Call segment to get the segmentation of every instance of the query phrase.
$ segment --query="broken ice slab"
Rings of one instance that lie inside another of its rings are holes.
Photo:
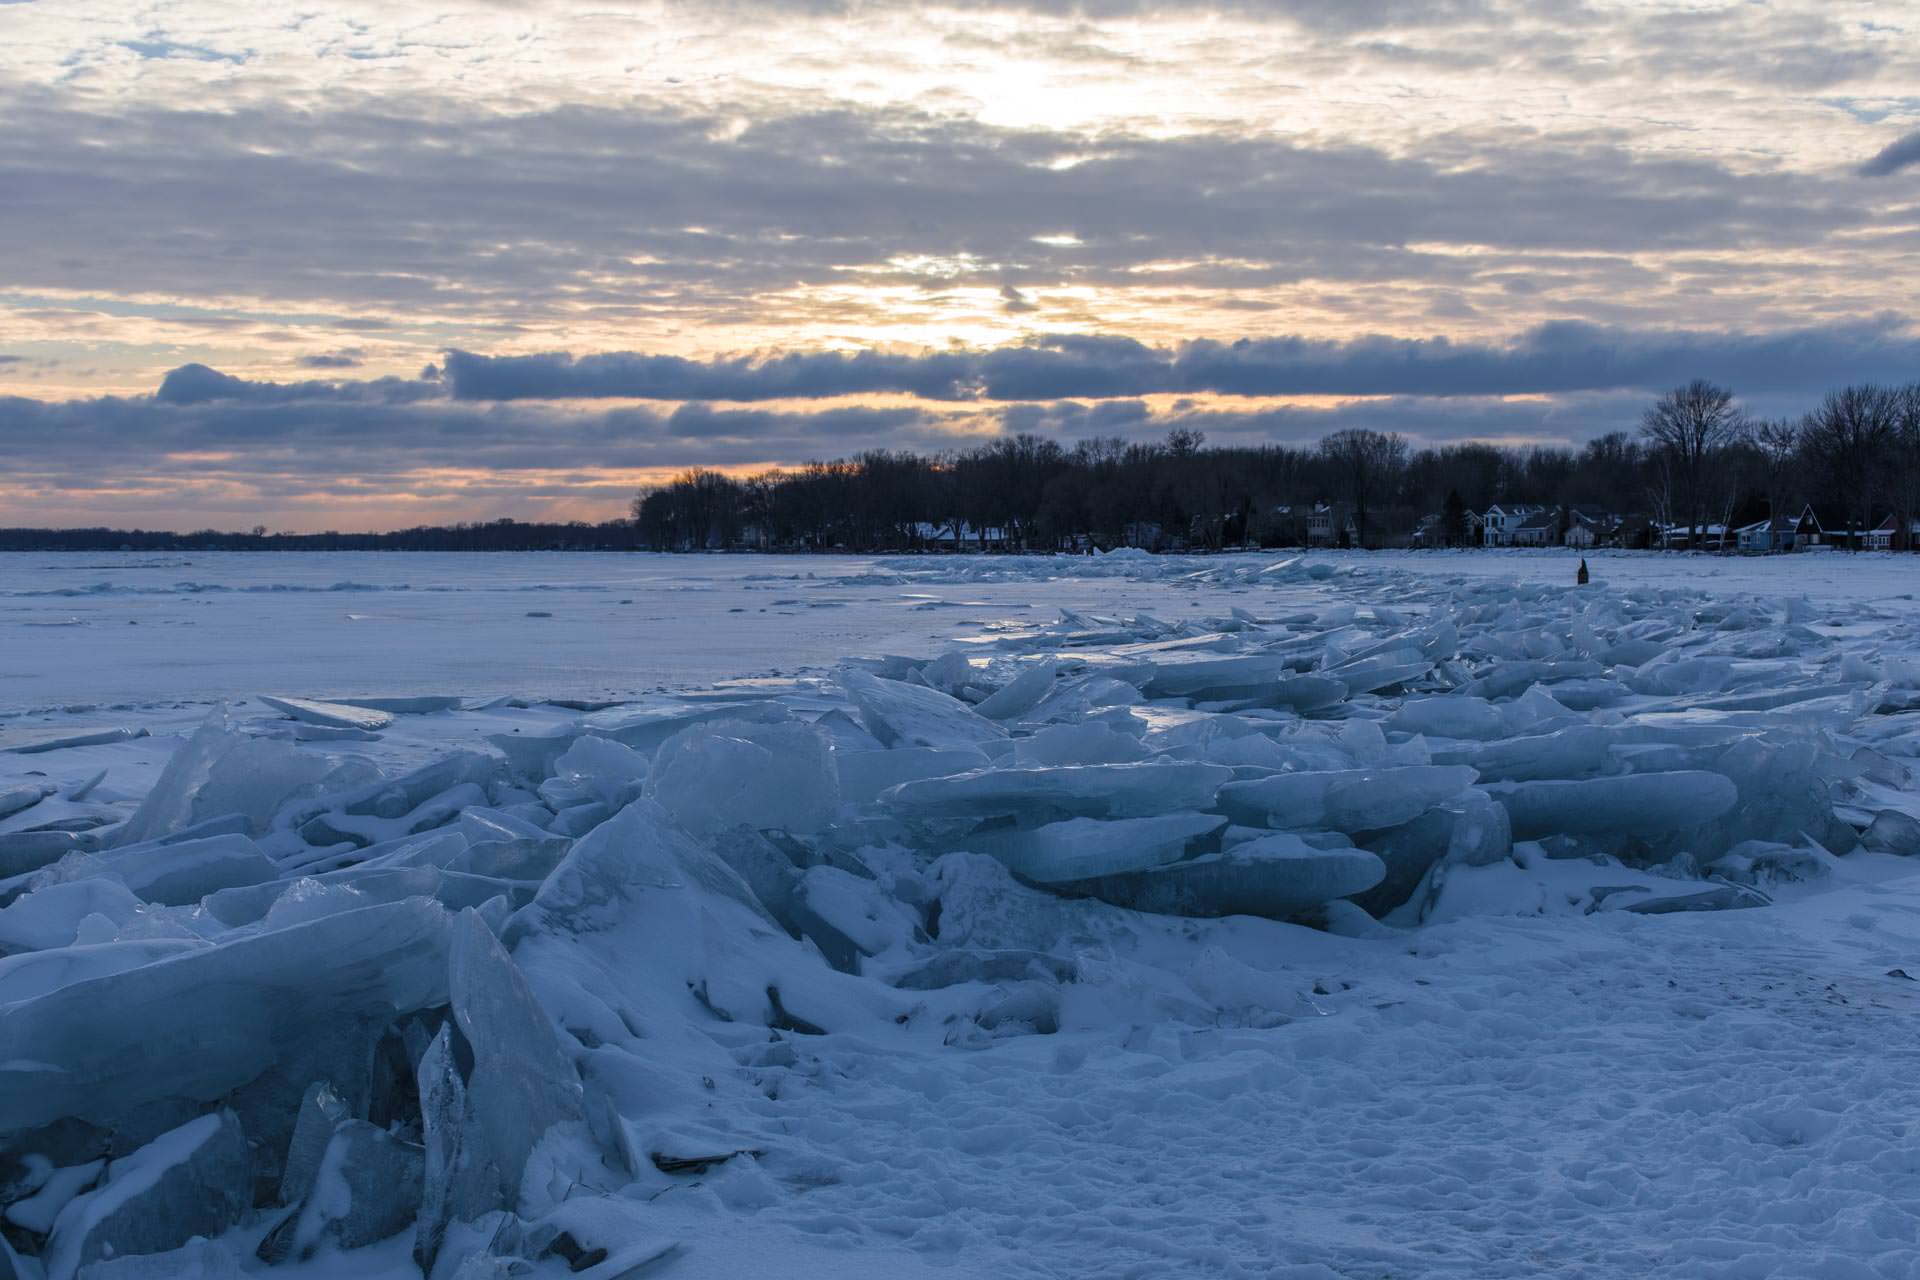
[[[1720,774],[1693,769],[1570,780],[1548,780],[1487,784],[1484,789],[1507,808],[1515,839],[1528,840],[1556,834],[1652,836],[1695,827],[1720,817],[1732,809],[1740,797],[1733,781]]]
[[[1476,780],[1476,771],[1467,766],[1413,766],[1289,773],[1225,784],[1220,791],[1220,807],[1237,821],[1280,829],[1330,829],[1348,832],[1381,829],[1409,821],[1437,803],[1460,794]]]
[[[1072,724],[1050,725],[1029,736],[1015,739],[1009,763],[1023,767],[1052,767],[1072,765],[1139,762],[1154,754],[1141,740],[1139,722],[1133,722],[1131,732],[1101,720],[1090,720]]]
[[[716,721],[684,729],[659,748],[645,791],[690,832],[707,833],[740,826],[803,833],[823,831],[839,808],[838,782],[830,756],[829,740],[823,731],[803,723],[754,724],[740,721]]]
[[[283,1164],[278,1194],[281,1205],[296,1206],[304,1201],[316,1178],[334,1130],[351,1117],[349,1107],[326,1082],[315,1082],[308,1089],[301,1102]]]
[[[327,915],[307,923],[189,950],[117,973],[66,985],[32,999],[0,1006],[0,1045],[32,1045],[32,1056],[0,1063],[0,1133],[29,1129],[69,1116],[107,1125],[155,1100],[176,1097],[213,1101],[257,1078],[281,1057],[345,1018],[386,1018],[447,1002],[448,916],[438,904],[420,897]]]
[[[877,677],[863,671],[844,669],[839,678],[858,708],[865,726],[885,745],[959,749],[975,748],[1007,737],[1006,729],[953,697],[930,688]]]
[[[414,695],[410,696],[392,696],[358,697],[347,700],[346,705],[399,715],[421,715],[460,709],[463,699],[457,696],[441,695]]]
[[[881,802],[898,815],[918,819],[960,817],[1014,817],[1034,824],[1059,817],[1137,817],[1176,811],[1211,809],[1215,796],[1234,774],[1227,766],[1180,761],[1150,761],[1146,762],[1028,769],[990,769],[950,777],[922,779],[898,785],[881,794]]]
[[[1147,869],[1180,859],[1193,841],[1219,832],[1228,819],[1214,814],[1178,813],[1149,817],[1109,820],[1074,818],[1026,830],[1008,829],[977,833],[956,842],[960,847],[996,858],[1023,879],[1034,883],[1053,884]]]
[[[55,793],[56,788],[42,783],[27,783],[0,790],[0,818],[6,818],[35,806],[44,798]]]
[[[1511,730],[1500,709],[1484,698],[1456,695],[1406,699],[1383,723],[1385,731],[1454,739],[1484,740],[1505,737]]]
[[[92,852],[99,844],[98,838],[67,831],[35,831],[29,832],[0,834],[0,881],[26,874],[50,865],[72,852]]]
[[[115,1255],[155,1253],[177,1249],[196,1237],[216,1237],[240,1222],[252,1206],[251,1181],[252,1154],[237,1117],[230,1110],[202,1116],[165,1133],[137,1151],[110,1163],[103,1186],[70,1202],[55,1221],[44,1260],[47,1280],[71,1280],[84,1264]]]
[[[1897,810],[1880,810],[1861,835],[1861,842],[1867,849],[1905,856],[1920,855],[1920,821],[1908,814]]]
[[[1431,867],[1440,862],[1473,866],[1487,865],[1509,857],[1512,845],[1511,825],[1504,807],[1480,792],[1473,791],[1443,802],[1406,824],[1364,837],[1364,845],[1382,859],[1386,872],[1380,883],[1355,897],[1356,903],[1375,916],[1381,916],[1407,902]]]
[[[462,1140],[473,1144],[497,1179],[501,1205],[517,1204],[521,1179],[530,1154],[551,1126],[584,1118],[581,1084],[549,1016],[537,1001],[522,974],[478,913],[468,910],[453,919],[449,991],[454,1021],[473,1059],[465,1087],[476,1128]]]
[[[1461,764],[1473,768],[1483,780],[1526,781],[1536,779],[1565,779],[1605,771],[1611,764],[1610,747],[1617,738],[1608,728],[1591,725],[1574,725],[1551,733],[1508,738],[1475,746],[1435,746],[1432,751],[1435,764]]]
[[[1606,670],[1599,662],[1577,659],[1556,661],[1530,660],[1499,662],[1457,691],[1461,694],[1498,701],[1519,695],[1535,684],[1551,685],[1558,681],[1596,678],[1606,675]]]
[[[1051,659],[1031,664],[974,707],[977,714],[995,720],[1014,719],[1032,709],[1052,689],[1062,664]]]
[[[873,803],[883,791],[904,782],[935,777],[944,777],[981,769],[989,764],[988,758],[979,750],[944,750],[921,747],[904,747],[895,749],[859,750],[836,749],[832,755],[842,801],[849,804]]]
[[[28,952],[0,959],[0,1010],[32,1001],[67,988],[108,979],[131,970],[185,954],[209,949],[211,944],[197,937],[152,937],[121,941],[111,941],[58,947],[54,949]],[[0,1087],[4,1087],[7,1078],[0,1073]]]
[[[1392,688],[1424,677],[1435,664],[1419,648],[1405,647],[1392,649],[1325,668],[1317,674],[1343,683],[1348,692],[1356,694]]]
[[[120,925],[140,908],[140,900],[119,881],[105,876],[94,876],[40,887],[0,909],[0,955],[69,946],[75,939],[81,922],[91,916]]]
[[[787,905],[792,923],[819,948],[830,964],[844,972],[860,972],[860,957],[876,955],[909,942],[919,930],[910,908],[883,890],[875,881],[859,877],[836,866],[818,865],[807,869],[797,882]]]
[[[1137,682],[1147,696],[1210,699],[1238,696],[1288,680],[1295,674],[1296,660],[1289,655],[1260,652],[1218,654],[1159,654]]]
[[[229,834],[111,853],[100,858],[101,867],[124,882],[131,891],[145,901],[170,906],[189,906],[216,891],[273,881],[279,877],[281,869],[244,835]]]
[[[573,727],[549,728],[533,733],[496,733],[487,735],[487,741],[502,754],[514,778],[536,785],[551,776],[555,762],[566,752],[579,735],[578,729]]]
[[[1650,897],[1621,895],[1607,898],[1602,905],[1607,908],[1616,908],[1638,914],[1665,914],[1752,908],[1770,905],[1773,900],[1758,890],[1745,885],[1723,884],[1695,891]]]
[[[256,695],[260,703],[293,719],[310,724],[328,727],[365,730],[371,731],[387,728],[395,718],[391,713],[348,704],[292,697]]]
[[[311,1188],[297,1212],[261,1243],[260,1256],[269,1262],[302,1261],[325,1247],[342,1250],[356,1249],[399,1234],[413,1225],[420,1206],[424,1163],[424,1150],[363,1119],[341,1119],[333,1129],[313,1173]]]
[[[7,746],[4,750],[16,754],[36,754],[72,748],[110,744],[149,737],[148,729],[114,728],[103,730],[35,739]]]
[[[601,803],[617,808],[640,796],[651,768],[647,755],[612,739],[590,734],[575,739],[551,765],[552,776],[539,783],[538,795],[555,812],[584,803]]]
[[[692,705],[677,700],[662,705],[642,706],[623,705],[591,713],[580,720],[578,730],[609,738],[649,755],[669,738],[692,726],[709,721],[728,720],[763,724],[793,720],[792,713],[776,701],[744,699],[735,701],[706,702]],[[498,746],[506,735],[495,735],[492,739]],[[552,773],[550,767],[538,776],[542,777]]]
[[[234,730],[223,708],[216,711],[176,750],[136,812],[116,833],[114,844],[124,846],[163,837],[202,821],[242,814],[247,832],[260,835],[282,803],[298,792],[331,776],[335,766],[326,759],[301,751],[287,743],[249,737]]]
[[[1213,854],[1144,871],[1101,877],[1061,888],[1082,892],[1119,906],[1170,915],[1208,917],[1242,914],[1284,920],[1305,910],[1369,889],[1386,874],[1381,859],[1366,850],[1351,848],[1319,848],[1290,833],[1275,833]]]

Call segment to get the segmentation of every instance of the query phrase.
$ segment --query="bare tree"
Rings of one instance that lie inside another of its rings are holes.
[[[1366,545],[1368,513],[1383,493],[1387,492],[1407,459],[1408,447],[1404,438],[1396,434],[1363,429],[1346,429],[1321,440],[1320,453],[1333,472],[1347,499],[1353,503],[1355,531],[1361,546]]]
[[[1809,458],[1825,472],[1848,513],[1851,547],[1859,550],[1878,497],[1888,490],[1887,475],[1898,439],[1899,397],[1891,391],[1868,383],[1831,391],[1801,427]]]
[[[1761,461],[1761,478],[1767,501],[1769,519],[1781,519],[1797,484],[1802,442],[1798,424],[1786,418],[1760,420],[1753,425],[1750,439]]]
[[[1689,547],[1697,546],[1709,499],[1709,478],[1717,454],[1744,434],[1745,420],[1730,390],[1699,379],[1665,393],[1643,413],[1641,429],[1650,446],[1667,457],[1677,501],[1689,520]]]
[[[1894,391],[1896,465],[1894,477],[1894,505],[1899,525],[1894,546],[1914,551],[1913,527],[1916,515],[1920,515],[1920,382],[1912,382]]]

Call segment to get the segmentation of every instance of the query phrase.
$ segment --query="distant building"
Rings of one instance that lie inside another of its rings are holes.
[[[1445,512],[1434,512],[1421,517],[1411,534],[1410,545],[1417,547],[1442,547],[1454,544],[1449,540]],[[1464,535],[1458,545],[1471,546],[1481,545],[1482,540],[1482,518],[1475,512],[1468,510],[1463,513]]]
[[[1482,546],[1499,547],[1514,545],[1513,534],[1522,523],[1547,509],[1538,504],[1506,503],[1489,506],[1482,517]]]
[[[1310,546],[1358,546],[1359,534],[1350,504],[1340,503],[1326,504],[1322,503],[1315,506],[1307,521],[1307,541]]]
[[[1507,545],[1519,547],[1541,547],[1555,545],[1559,540],[1559,513],[1552,507],[1538,507],[1507,529]]]
[[[1867,550],[1883,551],[1895,549],[1910,549],[1920,543],[1920,520],[1910,519],[1904,535],[1900,533],[1898,517],[1890,514],[1877,526],[1865,534],[1864,545]]]
[[[1618,539],[1623,522],[1618,516],[1601,508],[1589,506],[1573,506],[1569,510],[1563,541],[1566,546],[1578,550],[1589,550],[1596,547],[1619,545]]]
[[[1736,546],[1740,552],[1750,554],[1772,554],[1795,550],[1796,534],[1799,522],[1787,516],[1774,516],[1735,529]]]

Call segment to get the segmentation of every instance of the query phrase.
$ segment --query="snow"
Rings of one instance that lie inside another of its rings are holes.
[[[0,1211],[13,1247],[64,1276],[89,1257],[102,1274],[517,1274],[1090,1276],[1909,1276],[1920,1272],[1920,1173],[1908,1120],[1920,1102],[1920,795],[1920,615],[1906,558],[1593,555],[1585,588],[1564,554],[1474,553],[1207,557],[198,556],[163,567],[129,558],[0,557]]]

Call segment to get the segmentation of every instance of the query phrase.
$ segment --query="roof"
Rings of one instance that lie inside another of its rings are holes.
[[[1546,508],[1532,508],[1533,514],[1528,515],[1513,531],[1541,529],[1551,530],[1557,522],[1556,513]]]

